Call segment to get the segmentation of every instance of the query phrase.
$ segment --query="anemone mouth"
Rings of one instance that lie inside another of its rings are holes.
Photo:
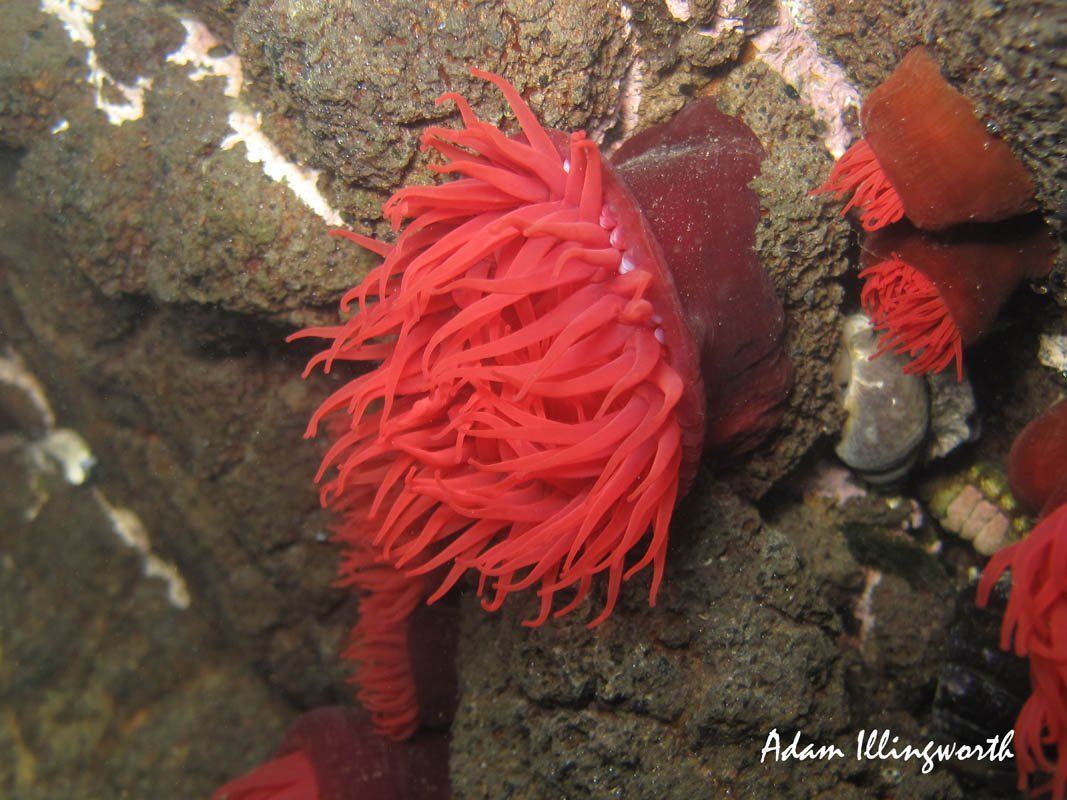
[[[954,321],[944,300],[933,283],[919,271],[894,254],[891,258],[863,270],[859,275],[865,282],[861,294],[861,304],[876,329],[882,332],[877,351],[870,357],[875,358],[886,352],[907,355],[910,359],[903,372],[910,374],[924,374],[941,372],[955,360],[957,380],[963,380],[962,334]]]
[[[860,222],[865,231],[877,230],[900,220],[904,215],[903,201],[889,179],[869,143],[863,138],[856,142],[836,161],[826,182],[812,191],[812,194],[833,193],[840,199],[851,192],[851,197],[840,213],[844,215],[854,207],[858,209]]]
[[[601,574],[607,577],[606,602],[590,626],[601,623],[615,606],[622,582],[651,566],[650,603],[654,603],[663,573],[670,518],[703,437],[703,403],[693,403],[694,385],[701,386],[693,347],[683,336],[676,294],[660,263],[651,264],[626,242],[635,234],[619,221],[640,213],[613,214],[604,192],[614,191],[597,147],[580,132],[561,142],[542,127],[513,87],[497,76],[472,70],[501,89],[522,128],[522,137],[510,137],[477,117],[463,98],[450,93],[465,126],[461,129],[427,128],[421,145],[444,156],[436,171],[457,176],[443,185],[402,188],[385,204],[384,214],[401,233],[392,246],[355,234],[342,234],[384,257],[384,261],[342,299],[342,308],[358,311],[339,326],[308,329],[290,338],[317,337],[330,342],[307,366],[328,369],[340,362],[381,362],[333,393],[313,415],[306,435],[315,436],[323,423],[335,433],[317,476],[322,502],[341,517],[336,537],[348,551],[340,579],[367,595],[348,655],[357,661],[361,698],[385,732],[397,739],[408,733],[414,700],[401,669],[396,629],[415,606],[397,581],[410,576],[424,593],[431,573],[445,573],[428,601],[441,597],[468,569],[477,572],[484,607],[497,610],[510,592],[535,587],[541,602],[533,626],[578,608]]]
[[[213,793],[212,800],[319,800],[319,789],[313,766],[307,755],[301,750],[295,750],[256,767],[250,772],[225,784]]]
[[[987,565],[980,579],[976,598],[979,606],[984,607],[995,584],[1006,571],[1011,570],[1012,586],[1001,627],[1001,648],[1030,658],[1031,694],[1020,713],[1015,726],[1017,760],[1021,789],[1026,789],[1036,774],[1043,773],[1052,776],[1048,783],[1033,788],[1034,796],[1050,793],[1058,800],[1067,795],[1067,505],[1063,505],[1041,520],[1026,538],[996,553]]]

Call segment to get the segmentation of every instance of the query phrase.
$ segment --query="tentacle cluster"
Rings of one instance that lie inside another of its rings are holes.
[[[978,589],[978,604],[984,607],[998,578],[1008,569],[1012,575],[1012,587],[1002,625],[1002,648],[1013,649],[1020,656],[1029,657],[1032,693],[1023,707],[1016,722],[1014,742],[1021,789],[1026,789],[1035,774],[1044,773],[1052,777],[1047,783],[1033,788],[1035,795],[1050,793],[1057,800],[1067,797],[1067,507],[1066,503],[1041,520],[1028,537],[994,555],[984,570]]]
[[[873,150],[864,138],[856,142],[836,161],[826,182],[814,190],[811,194],[834,193],[839,199],[852,192],[852,196],[841,212],[842,216],[854,207],[858,209],[861,225],[866,231],[874,231],[903,219],[904,211],[903,202],[886,175]]]
[[[661,581],[669,524],[679,488],[681,429],[675,410],[683,391],[682,377],[670,366],[655,312],[646,297],[653,273],[626,259],[610,216],[603,208],[601,155],[581,132],[556,144],[513,88],[497,76],[473,71],[501,89],[523,130],[514,138],[478,118],[461,96],[443,95],[459,107],[464,129],[427,128],[422,143],[445,157],[436,170],[458,177],[442,185],[401,189],[383,209],[396,229],[409,220],[393,247],[354,233],[338,233],[384,256],[384,261],[342,299],[342,311],[358,310],[345,324],[301,331],[330,343],[308,365],[329,371],[338,362],[381,362],[333,393],[313,416],[306,435],[314,437],[325,422],[338,429],[318,473],[322,502],[342,515],[337,537],[350,551],[342,579],[369,593],[352,647],[365,702],[385,731],[402,737],[409,729],[407,690],[389,691],[401,679],[398,640],[390,637],[413,604],[397,587],[396,576],[443,575],[429,601],[444,594],[468,569],[477,572],[484,607],[497,610],[511,591],[536,586],[542,604],[530,626],[573,610],[589,595],[595,575],[607,575],[607,600],[593,626],[609,616],[624,580],[651,565],[651,602]],[[379,577],[389,599],[376,606]],[[386,572],[369,579],[367,569]]]
[[[338,534],[348,545],[341,567],[339,585],[355,588],[361,595],[360,617],[353,629],[344,657],[359,666],[353,682],[357,685],[357,697],[364,708],[371,712],[373,723],[378,731],[394,740],[402,740],[411,736],[419,726],[417,694],[412,670],[407,620],[429,593],[429,580],[424,576],[409,577],[398,570],[364,543],[355,540],[349,533],[365,528],[363,516],[359,515],[352,521],[353,529],[344,524],[338,527]]]
[[[907,353],[911,359],[903,369],[908,374],[938,373],[955,361],[958,380],[962,381],[963,373],[962,335],[935,285],[917,269],[895,256],[863,270],[859,277],[866,280],[861,295],[861,303],[876,330],[883,331],[875,357],[889,351],[899,354]]]

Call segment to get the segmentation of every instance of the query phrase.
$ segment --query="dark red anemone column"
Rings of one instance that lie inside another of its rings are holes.
[[[766,153],[753,132],[740,120],[722,113],[711,98],[694,102],[668,122],[650,128],[625,141],[610,162],[635,197],[664,254],[697,345],[707,390],[706,449],[716,462],[751,449],[779,424],[793,379],[793,367],[782,347],[784,314],[769,277],[760,264],[754,235],[760,215],[759,198],[748,185],[758,174]]]
[[[290,727],[274,759],[219,788],[212,796],[212,800],[447,800],[451,795],[448,773],[448,739],[443,733],[424,733],[405,743],[392,742],[377,734],[368,715],[357,708],[323,707],[303,715]]]
[[[1028,425],[1015,440],[1009,458],[1009,476],[1013,492],[1022,505],[1032,512],[1048,515],[1056,507],[1067,502],[1067,400],[1063,400]]]
[[[899,220],[904,215],[919,228],[937,230],[963,223],[1000,221],[1036,209],[1030,176],[1005,142],[990,135],[971,102],[944,79],[937,64],[924,47],[913,48],[888,78],[870,93],[863,105],[860,116],[865,137],[854,144],[837,162],[827,182],[816,191],[854,195],[845,208],[858,207],[863,228],[872,231]]]
[[[875,328],[883,332],[877,352],[891,351],[912,356],[904,372],[938,373],[954,361],[958,380],[963,377],[963,350],[987,334],[1005,302],[1023,280],[1041,278],[1051,269],[1053,243],[1045,225],[1033,215],[996,224],[960,226],[940,234],[921,231],[905,221],[868,235],[863,244],[862,303]]]

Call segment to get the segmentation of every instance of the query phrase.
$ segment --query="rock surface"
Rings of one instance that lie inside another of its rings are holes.
[[[877,715],[880,709],[897,709],[893,730],[919,741],[920,730],[904,709],[921,707],[936,680],[936,657],[955,604],[935,588],[892,574],[873,583],[866,623],[853,605],[876,568],[856,560],[836,524],[842,518],[824,503],[795,504],[769,522],[705,476],[681,508],[663,593],[655,609],[645,608],[639,592],[630,591],[624,611],[591,633],[578,621],[562,621],[529,633],[517,624],[535,610],[531,604],[492,618],[471,609],[461,643],[462,702],[453,730],[453,781],[457,796],[473,798],[738,796],[743,797],[866,797],[890,790],[912,797],[963,797],[945,773],[924,776],[906,767],[889,776],[881,764],[846,758],[813,765],[807,762],[760,763],[760,753],[772,729],[784,734],[783,743],[802,730],[805,742],[836,745],[852,755],[857,729],[890,723]],[[927,609],[923,627],[912,625],[916,609]],[[920,553],[917,546],[904,539],[897,547]]]
[[[245,768],[275,744],[275,732],[293,713],[249,666],[241,654],[220,640],[208,607],[181,608],[182,594],[169,597],[165,580],[145,575],[148,561],[115,532],[123,517],[93,484],[70,485],[53,462],[34,456],[34,440],[8,429],[0,439],[0,572],[0,794],[30,800],[64,797],[136,797],[203,798],[222,781]]]

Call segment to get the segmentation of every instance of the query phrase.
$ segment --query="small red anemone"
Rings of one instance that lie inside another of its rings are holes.
[[[993,226],[965,226],[943,234],[925,233],[906,223],[867,236],[864,245],[861,303],[876,329],[882,332],[877,355],[888,351],[912,357],[903,370],[908,373],[938,373],[954,362],[958,380],[963,380],[963,348],[974,343],[987,333],[1005,302],[1022,280],[1044,276],[1051,267],[1052,242],[1044,226],[1031,219],[1021,219]]]
[[[1028,510],[1042,512],[1038,523],[1026,538],[994,555],[984,571],[978,589],[978,605],[985,606],[995,583],[1004,572],[1011,570],[1012,588],[1002,626],[1001,648],[1029,657],[1032,693],[1020,713],[1015,726],[1015,742],[1021,789],[1026,789],[1040,772],[1051,776],[1049,782],[1033,787],[1034,794],[1051,793],[1055,800],[1067,798],[1067,400],[1061,401],[1028,425],[1015,441],[1009,459],[1009,476],[1015,496]]]
[[[292,724],[274,758],[219,788],[212,794],[212,800],[446,800],[451,796],[448,777],[448,744],[445,734],[425,733],[410,742],[401,743],[386,741],[376,733],[364,713],[354,709],[323,707],[304,714]]]
[[[936,63],[923,46],[912,49],[889,77],[869,94],[860,113],[865,138],[859,140],[837,161],[827,181],[815,191],[853,195],[841,213],[857,207],[865,230],[876,230],[907,216],[919,229],[936,230],[966,222],[995,222],[1035,209],[1033,183],[1006,143],[990,135],[969,101],[944,79]]]

